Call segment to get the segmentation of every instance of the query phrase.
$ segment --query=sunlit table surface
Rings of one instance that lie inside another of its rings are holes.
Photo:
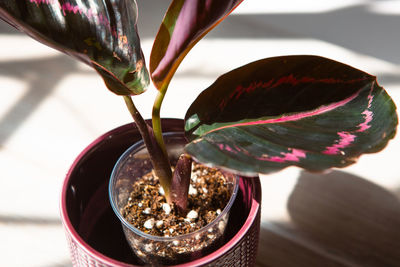
[[[0,266],[71,266],[66,242],[59,216],[59,196],[62,182],[71,163],[83,148],[104,132],[131,121],[122,99],[107,90],[102,81],[92,69],[13,30],[6,24],[0,21],[0,177]],[[356,165],[324,174],[311,174],[295,168],[289,168],[277,174],[261,177],[263,194],[262,209],[262,225],[257,266],[400,266],[400,160],[398,154],[400,147],[400,137],[396,137],[382,153],[363,156]],[[309,54],[325,56],[351,65],[376,75],[381,86],[385,87],[396,103],[400,104],[400,1],[343,0],[337,1],[285,1],[248,0],[192,50],[182,64],[172,82],[162,109],[162,117],[183,118],[186,110],[197,95],[223,73],[232,69],[260,58],[293,54]],[[169,1],[151,1],[139,0],[139,30],[147,59],[160,21]],[[152,86],[146,93],[133,99],[146,118],[150,117],[152,104],[156,90]]]

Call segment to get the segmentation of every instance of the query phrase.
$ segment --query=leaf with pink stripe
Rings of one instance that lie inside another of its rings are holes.
[[[343,167],[355,162],[361,154],[380,151],[395,134],[398,121],[395,105],[384,89],[378,85],[375,77],[344,64],[326,58],[315,56],[284,56],[265,59],[248,64],[223,75],[197,97],[185,116],[185,127],[186,135],[191,142],[186,147],[186,151],[199,161],[210,165],[219,166],[246,175],[278,171],[289,166],[297,166],[313,171],[320,171],[334,167]]]
[[[141,49],[136,27],[137,15],[137,6],[135,0],[111,0],[105,1],[95,0],[0,0],[0,18],[44,44],[76,58],[92,67],[101,75],[107,86],[111,91],[119,95],[135,95],[144,92],[149,82],[148,74]]]
[[[166,90],[172,77],[180,64],[186,55],[196,43],[231,13],[243,0],[173,0],[166,13],[155,40],[153,46],[150,59],[150,71],[152,79],[157,89],[164,91]]]

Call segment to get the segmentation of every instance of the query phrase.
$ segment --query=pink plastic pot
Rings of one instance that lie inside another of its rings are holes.
[[[100,137],[91,144],[79,155],[70,168],[63,185],[61,199],[61,216],[69,245],[73,266],[136,266],[141,263],[134,255],[125,238],[120,222],[113,212],[108,197],[108,185],[111,172],[116,161],[125,150],[134,143],[141,139],[135,124],[127,124],[111,131]],[[197,260],[183,264],[178,266],[255,266],[260,226],[260,216],[261,190],[259,178],[241,178],[238,195],[232,209],[223,245],[209,254]],[[162,120],[164,132],[183,130],[183,121],[176,119],[166,119]]]

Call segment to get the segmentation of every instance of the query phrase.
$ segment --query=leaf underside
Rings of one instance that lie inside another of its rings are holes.
[[[148,75],[145,65],[136,28],[137,10],[136,2],[131,0],[107,0],[103,1],[98,0],[2,0],[0,4],[0,18],[39,41],[62,52],[74,57],[91,66],[101,75],[109,89],[113,92],[120,95],[133,95],[142,93],[148,85]]]
[[[153,45],[150,60],[150,71],[152,79],[156,87],[160,90],[167,87],[171,79],[182,60],[190,50],[198,41],[232,12],[243,0],[209,0],[205,1],[201,0],[173,0],[167,11],[160,27]]]
[[[325,58],[314,56],[287,56],[266,59],[254,62],[234,70],[222,76],[196,99],[189,109],[185,117],[185,129],[187,138],[192,141],[184,149],[197,160],[208,165],[218,166],[245,175],[254,175],[258,173],[271,173],[289,166],[297,166],[312,171],[320,171],[333,167],[343,167],[355,162],[361,154],[380,151],[395,134],[398,121],[395,105],[384,89],[377,84],[375,77],[344,64]]]

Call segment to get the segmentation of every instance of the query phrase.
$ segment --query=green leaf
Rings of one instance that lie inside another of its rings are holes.
[[[156,87],[160,90],[165,90],[179,65],[183,59],[193,46],[205,35],[233,11],[243,0],[210,0],[206,1],[200,0],[174,0],[167,11],[156,37],[151,54],[150,61],[150,71],[152,79]]]
[[[275,172],[292,165],[315,171],[319,171],[333,167],[343,167],[355,162],[361,154],[380,151],[395,134],[398,121],[395,104],[382,87],[377,84],[375,77],[347,65],[317,56],[288,56],[263,59],[238,68],[222,76],[212,85],[198,96],[185,115],[185,127],[186,135],[191,142],[185,148],[186,152],[201,162],[232,170],[245,175]]]
[[[113,92],[120,95],[134,95],[142,93],[147,87],[149,80],[142,53],[136,27],[137,13],[137,6],[135,0],[38,0],[1,0],[0,5],[0,18],[39,41],[62,52],[72,56],[93,67],[101,75],[109,89]]]

